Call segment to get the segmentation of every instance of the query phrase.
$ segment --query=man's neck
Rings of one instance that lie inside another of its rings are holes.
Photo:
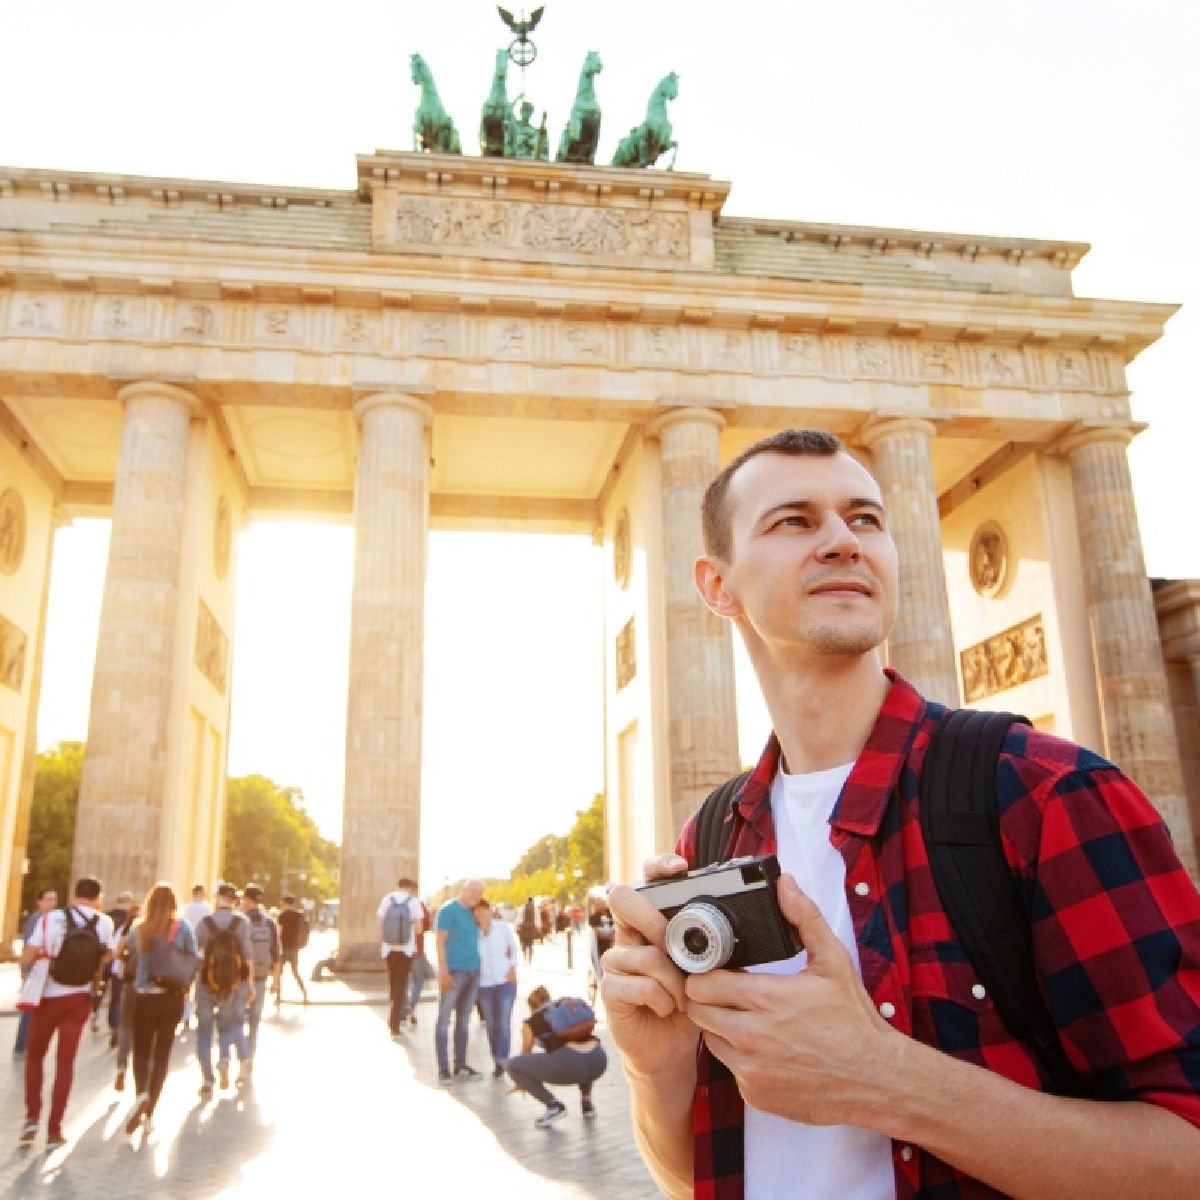
[[[869,737],[891,684],[874,653],[854,659],[810,662],[802,669],[758,671],[759,679],[773,727],[781,745],[786,770],[789,774],[804,774],[833,768],[856,760]]]

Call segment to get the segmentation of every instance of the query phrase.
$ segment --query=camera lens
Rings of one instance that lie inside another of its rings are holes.
[[[715,901],[705,899],[692,901],[679,910],[668,922],[665,939],[668,954],[679,968],[689,973],[702,973],[721,967],[730,959],[737,943],[730,918]]]

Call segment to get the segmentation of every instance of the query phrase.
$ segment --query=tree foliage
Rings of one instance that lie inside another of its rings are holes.
[[[69,897],[70,872],[73,856],[76,816],[85,744],[77,741],[63,741],[37,755],[34,788],[26,853],[30,867],[22,882],[21,912],[32,910],[37,895],[47,887],[54,887],[61,898]]]
[[[267,902],[277,902],[284,889],[318,901],[337,896],[338,845],[321,836],[320,831],[303,806],[303,794],[298,788],[282,787],[259,774],[228,779],[222,876],[240,885],[253,881],[263,886]]]

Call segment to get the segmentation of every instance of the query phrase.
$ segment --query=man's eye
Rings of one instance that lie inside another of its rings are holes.
[[[775,522],[772,528],[787,527],[805,528],[808,524],[807,518],[797,514],[786,516],[781,518]]]
[[[882,528],[882,522],[878,515],[870,512],[857,514],[851,518],[850,525],[859,525],[864,524],[874,528]]]

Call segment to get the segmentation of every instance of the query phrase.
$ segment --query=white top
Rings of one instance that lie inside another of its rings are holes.
[[[488,934],[484,934],[481,929],[479,936],[479,950],[481,962],[479,987],[494,987],[506,982],[509,971],[516,967],[519,956],[517,941],[511,926],[503,920],[493,917]]]
[[[876,1132],[852,1126],[810,1126],[761,1112],[745,1105],[745,1197],[754,1200],[896,1200],[890,1138]],[[778,771],[770,789],[780,868],[794,876],[801,890],[817,904],[830,927],[852,956],[856,970],[860,970],[854,927],[845,893],[845,863],[830,841],[829,818],[853,763],[823,771],[794,776]],[[807,966],[806,951],[791,959],[748,969],[764,973],[795,974]]]
[[[67,926],[67,918],[61,909],[56,909],[47,914],[45,921],[39,919],[26,945],[40,948],[51,958],[58,955]],[[90,921],[93,916],[97,916],[96,933],[104,949],[112,949],[114,941],[114,924],[110,916],[81,901],[69,906],[75,910],[73,916],[76,924],[83,920]],[[91,981],[78,985],[61,984],[48,975],[42,995],[45,999],[80,993],[91,993]]]
[[[386,958],[388,954],[394,951],[400,951],[411,957],[416,952],[416,934],[424,917],[424,911],[418,899],[407,891],[397,890],[387,895],[382,899],[377,914],[381,922],[393,899],[408,900],[411,928],[409,940],[402,945],[394,945],[384,942],[381,946],[381,957]]]
[[[182,908],[181,916],[189,925],[195,933],[204,917],[212,914],[213,908],[207,901],[194,899]]]

